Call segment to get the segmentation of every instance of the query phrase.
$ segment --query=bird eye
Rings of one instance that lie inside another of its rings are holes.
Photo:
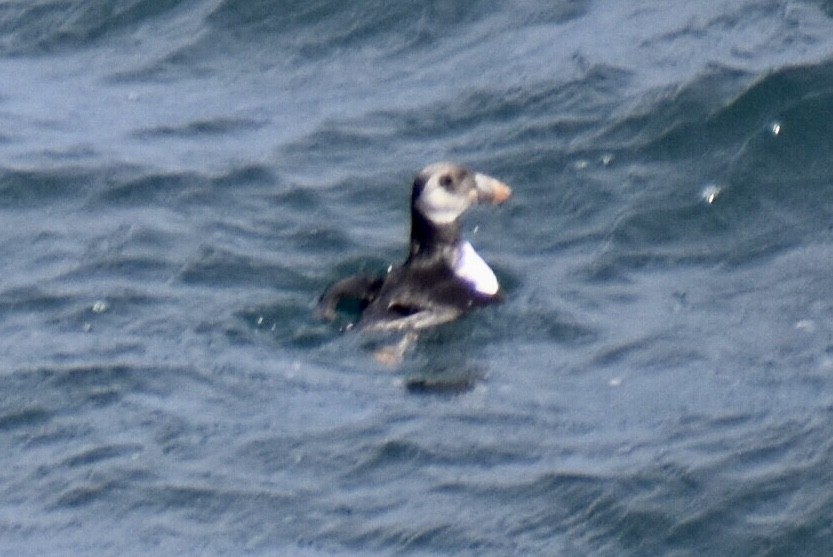
[[[446,188],[450,187],[452,184],[452,179],[450,175],[444,174],[446,175],[441,176],[439,180],[440,185]]]

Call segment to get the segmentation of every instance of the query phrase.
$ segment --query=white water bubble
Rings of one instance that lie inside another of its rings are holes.
[[[701,192],[701,196],[704,201],[709,204],[713,204],[721,193],[723,189],[719,186],[714,184],[708,184]]]
[[[93,305],[91,309],[93,313],[102,313],[108,310],[109,306],[106,301],[98,300]]]
[[[795,322],[795,328],[800,331],[808,333],[812,333],[816,331],[816,326],[815,322],[811,319],[803,319]]]

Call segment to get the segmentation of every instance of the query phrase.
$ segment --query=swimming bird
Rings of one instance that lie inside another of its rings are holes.
[[[354,275],[336,282],[325,291],[318,303],[319,313],[327,320],[335,320],[340,309],[351,307],[358,309],[359,318],[355,328],[368,331],[416,331],[451,321],[473,309],[500,302],[503,298],[497,279],[493,271],[461,235],[460,218],[469,207],[477,203],[500,204],[511,196],[511,188],[499,180],[452,163],[442,162],[429,165],[418,173],[413,183],[411,199],[411,225],[409,251],[406,261],[383,276]]]

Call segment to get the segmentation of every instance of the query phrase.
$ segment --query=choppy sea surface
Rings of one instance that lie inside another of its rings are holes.
[[[197,0],[13,0],[0,3],[0,529],[2,555],[331,555],[796,556],[833,555],[833,3],[827,1],[734,0],[714,2],[584,0],[413,2]],[[375,342],[319,321],[313,307],[327,284],[351,272],[384,270],[405,256],[410,182],[420,168],[439,159],[457,161],[512,184],[515,196],[501,209],[475,209],[464,221],[465,234],[499,275],[507,301],[422,336],[396,370],[375,363]]]

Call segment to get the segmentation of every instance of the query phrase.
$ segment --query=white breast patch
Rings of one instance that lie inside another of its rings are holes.
[[[497,278],[492,270],[473,248],[469,242],[465,241],[460,245],[460,251],[454,266],[453,270],[456,276],[471,284],[477,292],[488,295],[496,295],[499,289]]]

